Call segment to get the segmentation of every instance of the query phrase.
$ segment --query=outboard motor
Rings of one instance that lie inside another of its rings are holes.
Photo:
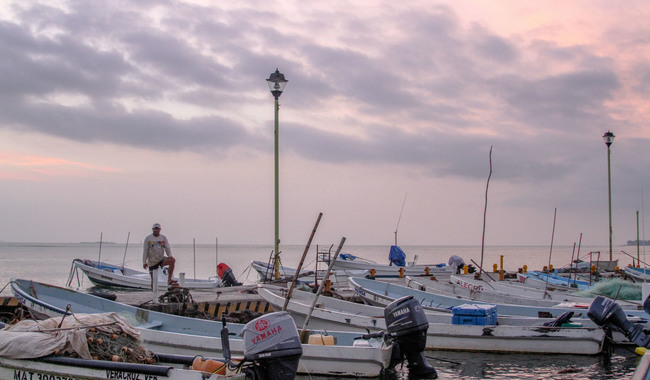
[[[638,346],[643,347],[650,347],[650,337],[645,334],[642,325],[633,323],[629,321],[620,305],[612,300],[602,296],[597,296],[589,307],[587,315],[594,322],[598,325],[607,328],[616,328],[622,332],[627,338]],[[650,310],[650,304],[647,299],[644,303],[644,309],[648,312],[646,307],[647,302]]]
[[[276,312],[263,315],[246,324],[239,335],[244,339],[244,358],[239,365],[242,372],[257,380],[276,380],[293,379],[296,375],[300,358],[302,354],[302,348],[295,322],[287,312]],[[230,357],[228,337],[228,330],[224,321],[224,327],[221,332],[224,357],[230,363]]]
[[[229,266],[224,263],[219,263],[217,266],[217,273],[225,287],[238,286],[242,285],[242,283],[237,281]]]
[[[408,362],[409,377],[426,378],[437,378],[437,371],[427,362],[423,352],[426,345],[426,336],[429,325],[426,315],[420,303],[412,296],[406,296],[394,301],[387,306],[384,311],[388,339],[393,342],[393,358],[400,358],[390,366],[393,366],[402,361],[405,356]]]

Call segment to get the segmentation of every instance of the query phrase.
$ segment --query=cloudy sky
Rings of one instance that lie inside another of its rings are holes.
[[[582,245],[608,245],[607,149],[601,136],[610,129],[617,136],[611,148],[612,201],[614,245],[635,238],[638,212],[644,238],[644,202],[650,207],[650,23],[650,3],[644,0],[621,3],[606,1],[363,1],[345,2],[263,1],[17,1],[0,3],[0,241],[72,242],[104,240],[124,242],[129,231],[135,241],[149,233],[152,223],[159,222],[172,242],[273,244],[274,226],[274,101],[265,80],[277,67],[289,81],[280,99],[280,235],[283,244],[305,244],[320,211],[324,215],[313,243],[335,244],[345,235],[348,244],[391,244],[397,228],[400,245],[481,245],[490,161],[485,240],[487,245],[549,245],[557,208],[554,244],[572,245],[582,236]]]

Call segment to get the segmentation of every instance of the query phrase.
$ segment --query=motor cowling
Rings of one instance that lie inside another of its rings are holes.
[[[263,315],[246,324],[239,335],[244,339],[244,360],[255,364],[257,378],[262,379],[274,380],[293,379],[297,371],[299,360],[302,355],[302,348],[295,322],[287,312],[276,312]]]
[[[394,350],[398,350],[400,360],[406,357],[408,364],[409,376],[425,378],[437,378],[437,371],[427,362],[423,352],[426,346],[426,337],[429,324],[425,313],[420,303],[412,296],[407,296],[391,302],[385,309],[384,313],[387,329],[388,338],[394,343]]]
[[[631,341],[637,345],[643,347],[650,347],[650,336],[645,335],[642,325],[633,323],[628,320],[621,306],[612,300],[602,296],[597,296],[589,307],[587,315],[592,321],[600,326],[607,328],[615,328],[619,330]]]
[[[231,269],[227,264],[223,263],[219,263],[217,266],[217,275],[221,278],[222,282],[225,287],[238,286],[242,285],[242,283],[237,281]]]

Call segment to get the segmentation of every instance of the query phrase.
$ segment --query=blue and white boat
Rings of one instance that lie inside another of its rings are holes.
[[[364,278],[349,278],[349,287],[369,304],[381,306],[385,306],[394,300],[405,296],[412,295],[420,302],[424,309],[450,312],[453,307],[469,303],[467,299],[450,295],[442,295],[423,290],[414,289],[407,287]],[[514,304],[490,303],[479,301],[470,301],[474,304],[496,305],[498,316],[550,317],[555,318],[567,312],[574,312],[574,318],[585,317],[589,305],[577,304],[570,306],[555,306],[551,307],[518,305]],[[639,305],[639,310],[624,310],[628,317],[638,317],[646,321],[650,318]]]
[[[522,274],[518,274],[518,280],[527,284],[530,280],[536,282],[538,286],[536,287],[540,287],[540,281],[546,287],[546,283],[552,286],[560,286],[576,290],[588,290],[592,285],[592,283],[588,281],[574,279],[561,276],[555,273],[547,273],[535,271],[531,271]]]
[[[388,264],[382,264],[350,254],[345,253],[341,253],[332,266],[333,270],[358,271],[367,271],[370,273],[374,273],[374,277],[379,278],[385,277],[388,278],[392,277],[428,275],[437,276],[448,276],[452,274],[452,267],[448,266],[444,263],[430,264],[417,264],[417,255],[414,256],[413,262],[407,262],[405,253],[400,247],[393,245],[390,250]]]

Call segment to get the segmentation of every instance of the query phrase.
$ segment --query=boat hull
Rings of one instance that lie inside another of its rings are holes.
[[[154,366],[148,365],[123,365],[112,362],[66,358],[64,363],[48,361],[48,359],[12,359],[0,357],[0,379],[31,380],[80,380],[103,380],[107,379],[158,380],[162,379],[175,380],[219,380],[223,379],[234,380],[244,380],[246,376],[242,374],[230,375],[219,375],[190,370],[158,365]]]
[[[375,277],[387,277],[414,276],[425,275],[428,267],[429,275],[434,276],[451,276],[452,268],[448,266],[426,265],[408,265],[403,267],[372,263],[360,261],[338,259],[334,263],[332,268],[335,270],[356,271],[369,271],[374,270],[375,274]],[[400,274],[400,269],[403,269],[403,274]]]
[[[73,270],[76,269],[82,271],[92,283],[99,286],[128,288],[133,289],[143,289],[147,290],[151,289],[151,279],[149,273],[121,267],[115,265],[104,263],[100,263],[90,260],[83,260],[77,259],[73,261]],[[185,279],[183,287],[190,289],[213,289],[222,286],[221,280],[216,279]],[[162,271],[158,271],[158,280],[160,284],[167,284],[167,275]],[[175,278],[177,282],[180,279]]]

